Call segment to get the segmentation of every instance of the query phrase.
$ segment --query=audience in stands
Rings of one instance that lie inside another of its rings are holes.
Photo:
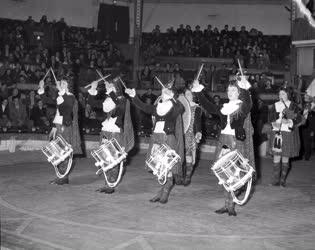
[[[108,37],[104,37],[99,30],[73,27],[67,25],[64,19],[50,21],[44,16],[37,22],[30,16],[25,22],[13,20],[0,19],[0,98],[1,102],[0,123],[0,128],[32,128],[46,130],[52,123],[56,108],[52,100],[57,96],[52,75],[48,75],[45,80],[45,105],[34,91],[30,91],[31,87],[26,87],[24,91],[18,89],[19,84],[25,87],[30,84],[38,84],[51,66],[58,77],[62,74],[76,74],[78,77],[77,81],[79,85],[84,85],[98,78],[95,69],[99,69],[105,74],[110,67],[120,67],[124,60],[120,51]],[[224,91],[230,75],[235,73],[235,67],[238,61],[245,67],[267,71],[273,63],[279,63],[283,61],[289,47],[286,38],[265,36],[254,28],[248,32],[244,26],[239,31],[234,27],[230,28],[227,24],[220,32],[216,27],[209,25],[203,31],[199,25],[193,28],[189,25],[181,25],[176,29],[172,27],[168,28],[166,33],[162,32],[158,24],[150,34],[143,34],[143,56],[150,60],[139,73],[140,88],[149,89],[142,97],[145,102],[151,103],[155,101],[156,96],[152,94],[152,89],[161,89],[160,84],[154,79],[155,75],[165,84],[173,82],[174,86],[180,91],[196,76],[196,70],[184,70],[179,63],[167,62],[163,64],[155,61],[154,57],[158,55],[204,57],[221,57],[234,59],[234,65],[212,65],[205,67],[200,77],[200,82],[206,85],[208,91]],[[84,92],[78,94],[80,113],[80,119],[85,125],[93,127],[100,127],[99,112],[87,104]],[[266,74],[250,75],[249,79],[257,91],[264,90],[273,91],[275,86],[274,82],[271,77]],[[147,127],[141,126],[148,134],[152,124],[151,117],[141,117],[142,124],[149,123]],[[213,101],[222,106],[222,101],[219,96],[214,96]],[[216,124],[212,124],[211,134],[217,129]]]
[[[217,28],[212,29],[210,24],[203,32],[198,24],[193,32],[190,26],[181,24],[175,32],[173,27],[168,28],[166,32],[162,33],[158,24],[151,33],[144,33],[142,42],[143,46],[143,55],[145,59],[149,60],[154,56],[175,56],[198,57],[209,57],[232,58],[236,64],[238,59],[242,61],[242,65],[253,67],[254,65],[264,70],[270,67],[271,63],[277,64],[281,63],[285,63],[285,56],[289,55],[290,47],[290,40],[289,36],[265,36],[259,31],[253,28],[248,32],[243,25],[238,32],[234,26],[231,30],[227,24],[220,33]]]

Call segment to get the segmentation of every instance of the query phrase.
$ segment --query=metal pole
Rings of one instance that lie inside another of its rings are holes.
[[[291,45],[291,56],[290,75],[291,83],[290,81],[291,86],[294,85],[295,77],[297,73],[297,66],[298,68],[297,61],[297,51],[296,47],[292,44]],[[293,1],[291,1],[291,9],[290,28],[291,44],[293,41],[294,28],[294,24],[296,17],[296,3]]]
[[[143,8],[143,0],[134,0],[134,43],[133,62],[133,78],[134,86],[136,87],[138,83],[138,71],[140,63],[140,50],[142,34],[142,28]]]

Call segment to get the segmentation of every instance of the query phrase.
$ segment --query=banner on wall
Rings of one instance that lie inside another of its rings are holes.
[[[123,43],[128,43],[129,41],[130,26],[129,21],[129,7],[105,4],[100,4],[99,12],[98,17],[98,29],[101,31],[102,39],[106,39],[107,37],[111,38],[114,42]]]

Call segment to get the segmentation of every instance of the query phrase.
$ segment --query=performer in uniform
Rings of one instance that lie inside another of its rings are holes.
[[[91,105],[93,107],[101,106],[106,116],[105,120],[102,123],[102,129],[100,135],[100,144],[104,138],[108,140],[115,138],[120,145],[125,151],[127,153],[133,148],[134,144],[134,133],[130,113],[130,104],[129,100],[125,98],[119,84],[118,78],[115,78],[112,83],[105,81],[106,90],[106,94],[105,99],[101,97],[101,101],[99,101],[97,87],[99,81],[92,82],[92,87],[88,91],[90,95],[88,101]],[[110,182],[115,182],[119,173],[119,168],[118,166],[111,169],[106,172],[108,178]],[[115,191],[115,187],[109,187],[109,186],[105,179],[105,186],[96,190],[96,191],[105,193],[110,194]]]
[[[220,117],[221,131],[216,151],[216,159],[219,159],[222,149],[227,147],[231,150],[237,149],[244,157],[248,159],[250,164],[253,168],[255,167],[253,145],[253,128],[251,123],[250,112],[252,105],[250,94],[248,90],[250,87],[248,81],[231,81],[228,86],[227,91],[229,102],[224,104],[222,108],[219,107],[207,99],[204,93],[204,86],[195,80],[193,83],[192,91],[195,92],[201,105],[208,113],[217,115]],[[228,213],[229,216],[236,216],[235,205],[230,192],[227,192],[224,188],[225,204],[222,208],[215,211],[216,213],[221,214]]]
[[[51,130],[49,137],[50,139],[54,139],[57,135],[61,135],[68,143],[72,145],[73,149],[73,154],[82,154],[81,142],[79,129],[78,122],[78,103],[74,95],[70,91],[70,85],[71,79],[64,78],[56,82],[58,92],[58,96],[56,100],[56,112],[55,117],[53,121],[54,126]],[[69,178],[70,170],[69,174],[62,178],[57,178],[52,181],[51,180],[51,184],[64,185],[69,183]],[[39,84],[38,94],[42,96],[45,92],[44,82],[42,79]],[[66,162],[61,162],[58,167],[60,173],[65,173],[67,169],[67,165]],[[72,169],[74,164],[72,163]],[[46,98],[42,98],[43,100]]]
[[[133,104],[144,112],[153,116],[155,122],[153,128],[153,133],[151,136],[147,157],[149,159],[152,151],[159,145],[166,144],[172,149],[176,151],[182,160],[184,156],[184,143],[182,123],[182,119],[181,114],[183,113],[184,109],[183,105],[178,101],[174,101],[174,91],[169,88],[163,88],[161,96],[157,100],[156,105],[148,104],[143,103],[137,95],[135,89],[126,89],[125,92],[131,97]],[[175,183],[176,184],[183,184],[183,175],[182,162],[178,162],[168,174],[167,181],[159,191],[157,195],[150,200],[152,202],[159,202],[163,204],[168,202],[169,195]]]
[[[198,144],[202,138],[202,134],[201,119],[202,111],[199,105],[193,101],[193,93],[188,88],[185,92],[185,97],[188,101],[189,107],[184,107],[190,109],[190,121],[183,121],[189,123],[189,126],[187,130],[184,134],[185,142],[185,147],[186,173],[184,182],[184,186],[188,186],[191,182],[191,178],[194,171],[194,167],[196,162],[196,153]]]
[[[314,142],[315,130],[315,81],[313,80],[311,84],[308,87],[304,96],[304,100],[303,121],[304,121],[303,126],[301,126],[303,141],[304,153],[304,158],[307,162],[310,158],[312,153],[312,147],[313,147],[312,143]]]
[[[275,186],[279,186],[285,187],[287,175],[289,170],[289,159],[295,157],[299,156],[300,148],[300,141],[299,132],[297,126],[302,121],[302,117],[299,110],[298,105],[291,101],[292,93],[291,88],[284,87],[279,90],[279,101],[273,104],[272,108],[270,111],[270,119],[272,127],[271,141],[273,158],[273,173],[271,185]]]

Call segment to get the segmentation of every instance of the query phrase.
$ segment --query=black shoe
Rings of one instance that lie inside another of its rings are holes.
[[[215,210],[215,213],[220,214],[228,213],[228,209],[226,207],[222,207],[224,208],[221,208],[217,210]]]
[[[154,196],[151,200],[150,198],[150,202],[154,203],[155,202],[159,202],[161,198],[163,190],[163,189],[162,187],[160,191],[159,189],[159,191],[156,196]]]
[[[51,184],[60,185],[69,184],[69,180],[70,179],[66,178],[61,179],[57,178],[55,179],[49,183]]]
[[[231,208],[228,212],[228,215],[231,216],[237,216],[237,214],[234,208],[232,210]]]
[[[285,186],[286,188],[286,182],[282,182],[281,181],[280,186],[284,188]]]
[[[280,186],[280,182],[273,182],[268,185],[272,186]]]
[[[103,187],[96,190],[96,192],[97,192],[109,194],[111,194],[115,192],[115,189],[113,188],[107,187]]]
[[[185,185],[183,186],[189,186],[191,183],[191,178],[188,178],[186,177],[183,184]]]

